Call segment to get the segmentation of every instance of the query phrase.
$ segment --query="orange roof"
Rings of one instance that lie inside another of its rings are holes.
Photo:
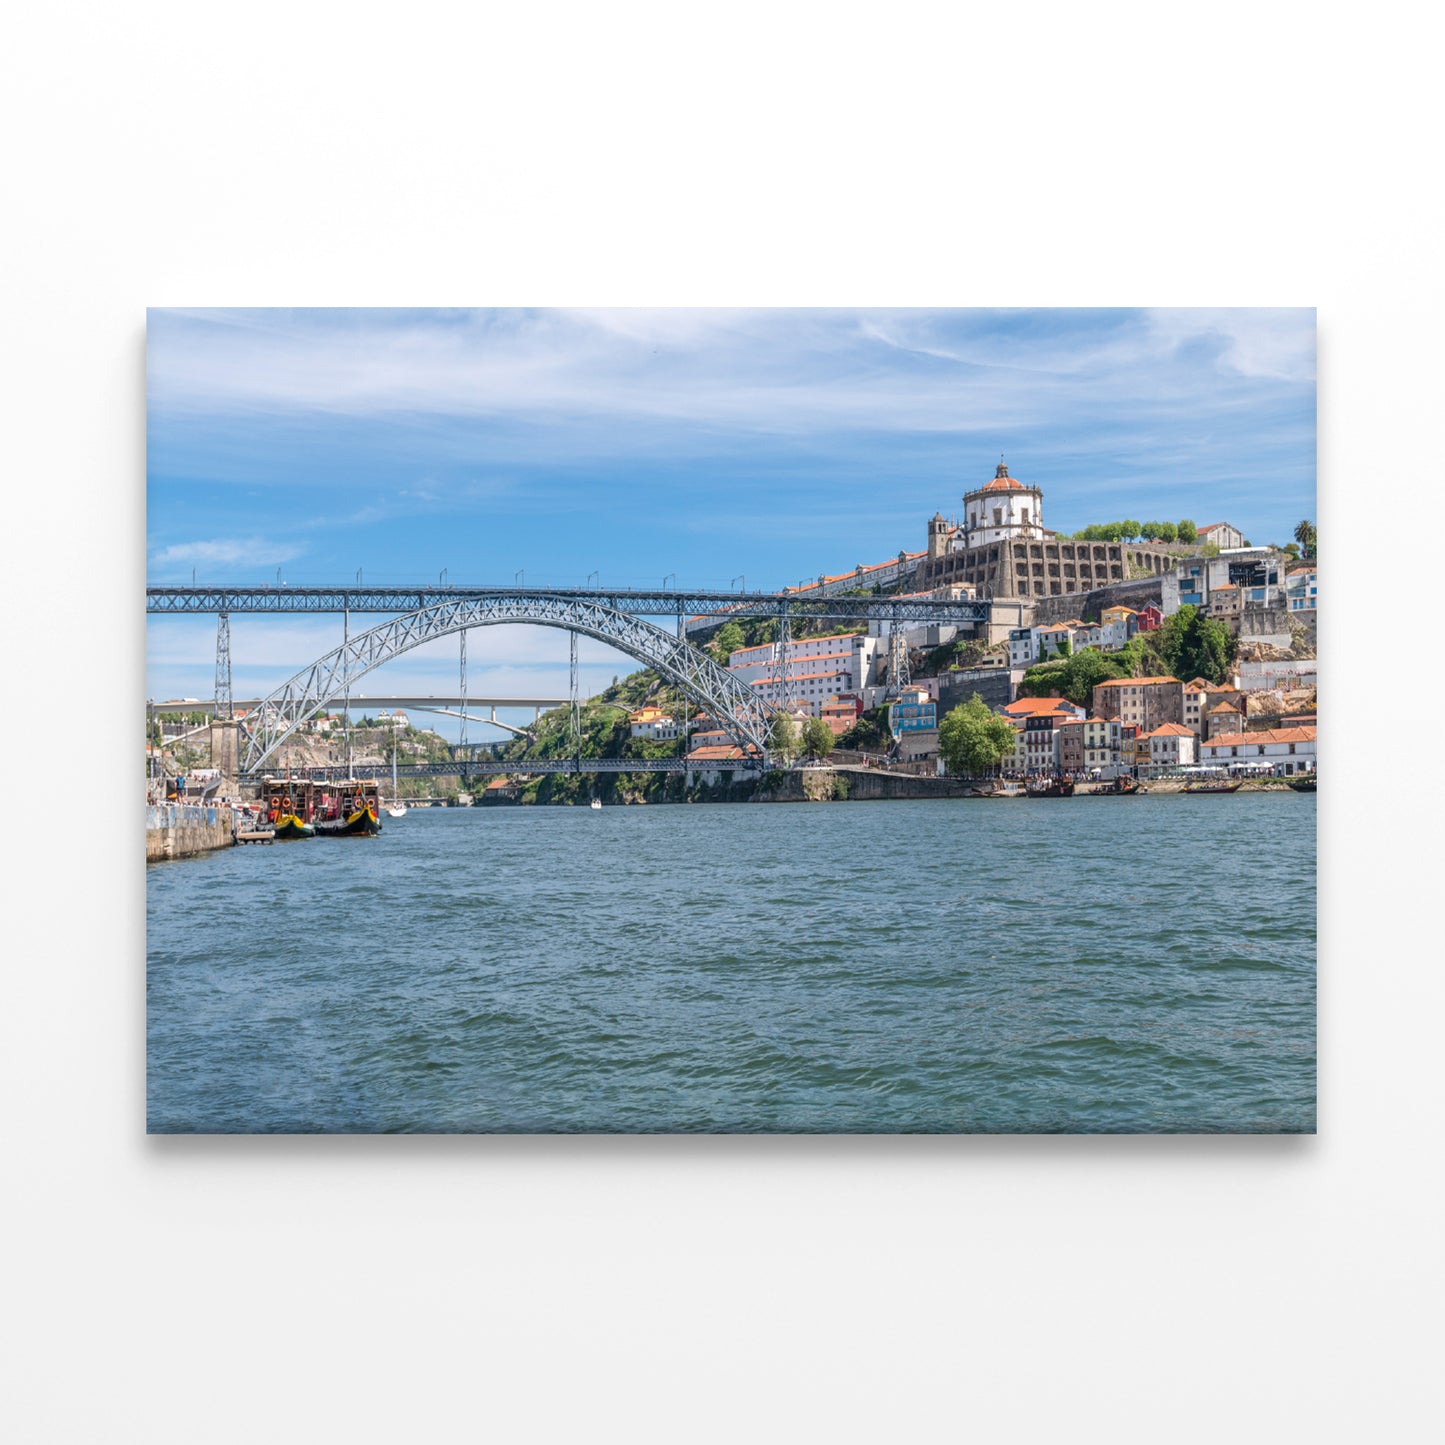
[[[1309,726],[1263,730],[1249,733],[1232,733],[1209,739],[1203,746],[1210,748],[1227,746],[1242,746],[1254,744],[1311,742],[1317,739],[1317,727]]]
[[[1209,715],[1212,716],[1225,712],[1238,712],[1239,710],[1235,708],[1227,701],[1222,701],[1218,704],[1209,710]]]
[[[1166,723],[1144,736],[1155,737],[1182,736],[1194,736],[1193,730],[1176,723]]]
[[[1023,697],[1008,705],[1003,710],[1005,715],[1016,718],[1032,715],[1044,715],[1067,709],[1072,713],[1077,710],[1064,698],[1043,698]]]
[[[1109,680],[1096,685],[1096,688],[1110,688],[1167,684],[1180,682],[1180,680],[1171,676],[1150,676]]]
[[[685,761],[694,762],[743,758],[745,754],[741,748],[735,745],[709,745],[692,749],[686,756]]]

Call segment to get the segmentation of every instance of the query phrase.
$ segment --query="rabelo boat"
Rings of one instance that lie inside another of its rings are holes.
[[[262,792],[262,816],[273,829],[277,840],[293,840],[313,837],[316,832],[314,821],[314,785],[308,781],[287,779],[265,779]]]
[[[1075,790],[1075,784],[1072,780],[1048,778],[1031,781],[1027,786],[1027,795],[1031,798],[1064,798],[1073,797]]]
[[[381,832],[379,788],[377,782],[348,779],[318,785],[315,829],[319,837],[344,837],[375,836]]]

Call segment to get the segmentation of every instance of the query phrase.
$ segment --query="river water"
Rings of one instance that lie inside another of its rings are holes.
[[[1315,1120],[1315,796],[1290,793],[1104,799],[414,810],[372,840],[317,840],[231,850],[147,867],[148,1118],[150,1131],[1313,1131]]]

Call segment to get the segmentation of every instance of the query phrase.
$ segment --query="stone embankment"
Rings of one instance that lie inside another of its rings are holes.
[[[235,824],[232,808],[220,805],[161,804],[146,806],[146,862],[190,856],[232,846],[235,840]]]
[[[959,798],[973,796],[977,784],[962,778],[892,773],[877,769],[842,767],[838,768],[808,768],[788,772],[775,788],[758,790],[753,799],[760,802],[797,802]]]

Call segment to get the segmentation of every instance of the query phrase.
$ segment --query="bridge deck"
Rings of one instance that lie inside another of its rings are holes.
[[[459,762],[399,765],[396,770],[398,777],[432,777],[468,774],[509,775],[554,773],[617,773],[650,772],[680,773],[688,770],[689,764],[682,758],[648,760],[611,758],[604,759],[548,759],[544,760]],[[392,770],[390,764],[366,764],[353,767],[335,766],[293,770],[292,777],[316,781],[336,781],[345,779],[382,780],[391,778]],[[760,766],[755,760],[737,759],[690,765],[699,771],[744,770]],[[241,775],[251,781],[280,775],[276,770],[265,769]]]
[[[986,601],[948,600],[911,596],[823,596],[713,590],[490,587],[222,586],[147,586],[146,595],[148,614],[284,613],[405,613],[465,599],[581,601],[596,603],[630,615],[688,619],[701,615],[724,617],[775,617],[785,610],[793,618],[901,620],[911,622],[975,624],[989,621],[992,605]]]

